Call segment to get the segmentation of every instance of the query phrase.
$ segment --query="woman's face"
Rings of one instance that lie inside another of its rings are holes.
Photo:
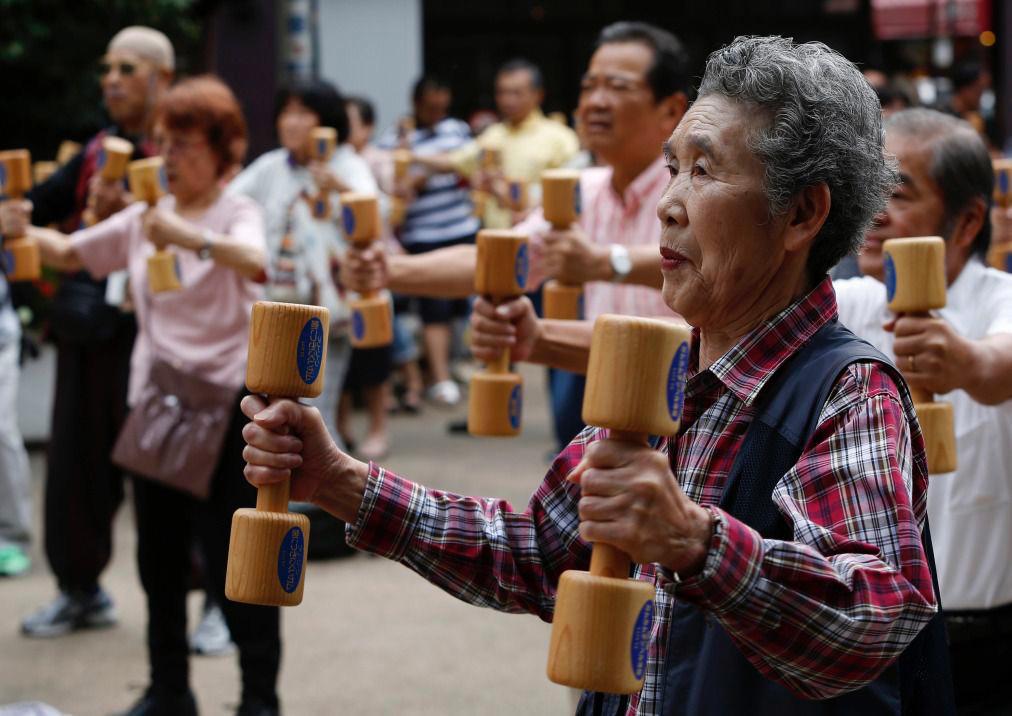
[[[664,298],[667,304],[694,326],[711,331],[731,330],[734,325],[747,324],[783,264],[785,251],[782,229],[786,220],[771,216],[763,188],[763,164],[745,145],[754,122],[763,120],[754,109],[719,95],[707,95],[697,101],[687,112],[664,147],[671,178],[657,208],[662,227],[661,247]]]
[[[281,146],[289,151],[299,163],[307,162],[309,156],[310,132],[321,123],[319,115],[296,98],[290,98],[277,118],[277,131]]]
[[[219,159],[208,143],[207,139],[200,130],[170,130],[159,124],[154,131],[155,141],[164,160],[168,191],[184,203],[204,196],[217,189],[219,172]]]

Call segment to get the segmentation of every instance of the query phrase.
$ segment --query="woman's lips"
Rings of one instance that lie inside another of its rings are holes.
[[[662,271],[670,271],[676,269],[688,260],[686,256],[675,250],[667,247],[660,247],[661,263]]]

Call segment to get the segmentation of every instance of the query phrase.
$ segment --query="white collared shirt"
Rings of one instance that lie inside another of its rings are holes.
[[[935,400],[953,405],[957,445],[957,472],[943,475],[932,475],[928,492],[928,511],[943,607],[954,610],[986,609],[1012,603],[1012,475],[1012,400],[993,407],[976,402],[963,389],[935,396]],[[948,291],[946,306],[936,312],[961,335],[974,341],[999,333],[1012,333],[1012,276],[987,267],[976,257],[970,259]],[[893,359],[893,335],[882,328],[894,316],[886,307],[886,288],[870,276],[834,281],[841,322]]]

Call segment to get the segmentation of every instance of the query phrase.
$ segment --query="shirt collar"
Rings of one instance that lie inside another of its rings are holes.
[[[822,326],[837,317],[837,303],[831,280],[827,277],[806,295],[757,327],[741,339],[702,374],[710,373],[747,405],[752,404],[766,383],[779,367]],[[698,329],[695,329],[690,368],[698,372]]]
[[[535,108],[528,116],[517,125],[512,125],[503,121],[504,128],[511,133],[520,133],[530,129],[546,119],[539,108]]]
[[[636,213],[644,201],[656,202],[660,197],[662,191],[668,180],[668,171],[663,156],[659,156],[656,160],[647,166],[628,186],[621,197],[614,190],[611,184],[611,177],[609,177],[608,187],[612,196],[621,203],[627,212]]]

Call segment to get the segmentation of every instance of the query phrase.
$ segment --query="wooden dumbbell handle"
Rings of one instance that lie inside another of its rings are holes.
[[[288,512],[288,506],[290,495],[290,479],[286,479],[280,482],[263,485],[257,488],[256,510],[270,512]],[[284,435],[289,433],[288,427],[284,427]]]
[[[933,402],[933,394],[921,388],[916,388],[908,385],[913,401],[916,403],[926,403]],[[902,315],[907,315],[912,317],[925,318],[929,318],[931,314],[927,311],[921,312],[907,312]]]
[[[627,554],[612,545],[598,542],[593,544],[591,562],[589,571],[591,575],[619,579],[625,579],[629,577],[632,561]],[[616,430],[610,430],[609,438],[644,446],[648,444],[647,436],[642,434]]]

